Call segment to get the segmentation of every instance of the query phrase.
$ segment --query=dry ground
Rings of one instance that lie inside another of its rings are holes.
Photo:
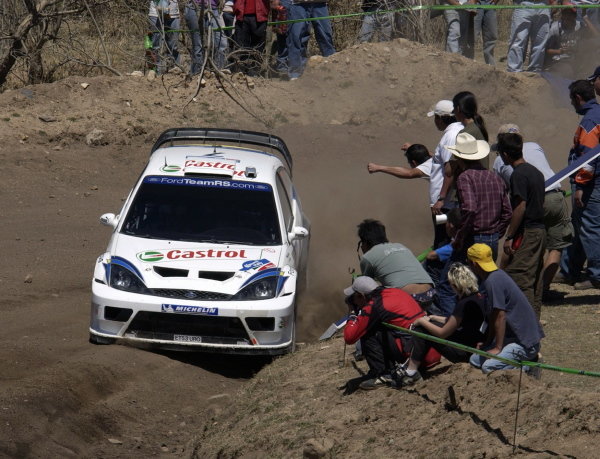
[[[342,341],[311,345],[266,367],[261,360],[211,358],[203,355],[152,352],[123,346],[95,347],[87,343],[90,285],[94,258],[104,250],[109,234],[96,220],[101,213],[118,211],[147,158],[150,145],[165,128],[179,126],[213,126],[267,130],[284,137],[295,157],[295,179],[313,227],[310,274],[311,292],[300,306],[300,339],[310,344],[344,309],[340,291],[349,280],[348,267],[357,267],[355,225],[368,216],[385,222],[391,239],[401,241],[418,254],[431,242],[426,181],[401,182],[388,176],[367,175],[366,162],[404,163],[398,147],[406,141],[423,143],[433,150],[440,135],[425,114],[435,101],[466,89],[476,93],[492,136],[501,123],[517,122],[529,140],[541,142],[556,170],[564,164],[577,118],[570,108],[559,105],[558,95],[536,76],[512,75],[400,39],[392,43],[358,46],[323,60],[313,62],[304,77],[294,82],[254,81],[249,84],[234,76],[221,92],[212,78],[193,101],[195,82],[186,87],[183,77],[175,74],[153,82],[134,77],[69,78],[56,83],[0,93],[0,237],[3,263],[0,272],[2,331],[0,338],[0,457],[126,457],[297,456],[320,452],[330,456],[503,456],[510,455],[517,379],[514,373],[485,377],[460,365],[429,379],[423,387],[407,393],[386,390],[345,395],[337,388],[358,375],[360,367],[338,367]],[[521,454],[595,457],[593,446],[598,439],[597,379],[546,372],[542,381],[524,381],[518,436]],[[546,323],[545,358],[548,363],[598,371],[598,290],[576,294],[568,289],[564,302],[543,310]],[[86,145],[86,137],[94,128],[103,131],[94,145]],[[454,387],[458,403],[446,405],[448,387]]]

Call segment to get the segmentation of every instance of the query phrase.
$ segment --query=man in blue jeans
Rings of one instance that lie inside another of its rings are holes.
[[[541,72],[543,68],[546,44],[549,34],[551,18],[550,12],[550,8],[533,9],[527,8],[520,8],[513,11],[511,26],[511,30],[507,60],[507,71],[512,72],[521,72],[523,69],[524,60],[528,50],[528,44],[531,40],[531,47],[528,71],[537,72]],[[521,5],[533,5],[540,6],[545,4],[550,5],[554,4],[555,0],[524,1],[516,0],[514,4]]]
[[[173,64],[180,65],[180,55],[178,49],[178,44],[180,24],[178,1],[174,0],[150,0],[149,7],[149,17],[150,29],[152,32],[152,49],[157,57],[158,73],[166,73]],[[165,52],[161,52],[163,41],[166,46]]]
[[[600,160],[596,159],[579,170],[571,180],[573,195],[572,223],[575,229],[573,243],[563,254],[561,266],[563,276],[571,283],[576,282],[575,289],[580,290],[595,288],[600,288]],[[589,80],[579,80],[574,82],[569,86],[571,102],[577,113],[583,116],[576,130],[574,138],[574,144],[570,152],[568,161],[570,165],[581,156],[600,146],[600,107],[595,98],[594,87]],[[587,264],[586,280],[582,278],[582,270],[587,257]]]
[[[301,76],[306,65],[307,59],[307,48],[310,37],[310,31],[311,25],[314,29],[316,41],[324,58],[336,53],[333,43],[333,37],[331,24],[328,18],[314,21],[303,21],[289,24],[287,41],[288,53],[288,75],[290,80],[295,80]],[[330,16],[326,2],[307,0],[294,0],[290,7],[288,15],[288,20],[295,20]]]
[[[211,55],[214,65],[221,70],[225,65],[225,55],[228,44],[226,35],[219,29],[225,25],[221,14],[218,10],[218,0],[191,0],[185,5],[184,15],[187,26],[190,32],[192,45],[190,75],[196,75],[201,72],[204,58],[203,51],[203,47],[199,17],[204,12],[204,20],[203,25],[206,37],[211,29],[212,30]]]
[[[474,244],[467,250],[467,256],[473,270],[482,282],[487,295],[486,303],[487,317],[486,341],[477,347],[487,352],[508,359],[520,361],[537,361],[540,348],[540,342],[544,335],[539,322],[532,307],[521,290],[508,275],[497,267],[492,258],[492,250],[485,244]],[[494,359],[474,354],[470,358],[471,364],[486,373],[498,370],[512,369],[516,366]]]
[[[483,53],[486,64],[495,66],[494,50],[498,36],[497,15],[496,10],[490,9],[478,9],[474,20],[475,34],[476,38],[481,35],[483,42]],[[479,0],[478,3],[484,5],[496,5],[499,0]]]

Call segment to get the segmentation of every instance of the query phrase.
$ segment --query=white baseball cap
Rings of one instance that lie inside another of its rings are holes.
[[[448,100],[439,100],[435,105],[427,114],[428,117],[431,117],[435,115],[442,116],[449,116],[453,115],[454,106],[452,101]]]

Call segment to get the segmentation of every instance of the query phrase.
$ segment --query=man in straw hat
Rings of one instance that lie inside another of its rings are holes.
[[[476,139],[468,133],[461,133],[456,138],[456,144],[446,146],[456,158],[463,172],[459,175],[456,184],[462,218],[453,245],[457,252],[462,252],[464,257],[464,249],[474,243],[484,243],[491,247],[493,255],[497,256],[498,239],[503,235],[510,221],[512,213],[505,183],[494,173],[483,167],[480,160],[488,156],[490,149],[489,144],[485,141]]]
[[[478,347],[482,350],[508,359],[520,361],[524,360],[537,361],[540,348],[540,342],[544,334],[532,308],[522,291],[508,275],[497,267],[492,258],[491,248],[484,244],[474,244],[467,250],[467,256],[473,270],[482,282],[487,294],[486,304],[487,314],[486,321],[488,325],[486,333],[486,341]],[[486,373],[498,370],[511,369],[516,367],[498,360],[474,354],[470,358],[471,364]],[[538,376],[531,371],[530,375]]]

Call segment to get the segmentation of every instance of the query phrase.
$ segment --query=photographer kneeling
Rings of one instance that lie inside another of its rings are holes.
[[[369,367],[369,371],[365,380],[360,383],[359,388],[366,390],[371,390],[386,385],[395,385],[393,377],[397,365],[407,360],[412,348],[412,339],[410,335],[387,327],[382,323],[387,323],[405,328],[409,328],[414,321],[425,316],[425,312],[409,294],[398,288],[385,288],[380,286],[371,278],[367,276],[359,276],[354,280],[352,285],[344,290],[346,301],[350,308],[351,313],[344,331],[344,339],[347,344],[355,344],[360,338],[363,354]],[[440,354],[432,348],[426,355],[421,364],[425,367],[430,367],[439,363]]]

